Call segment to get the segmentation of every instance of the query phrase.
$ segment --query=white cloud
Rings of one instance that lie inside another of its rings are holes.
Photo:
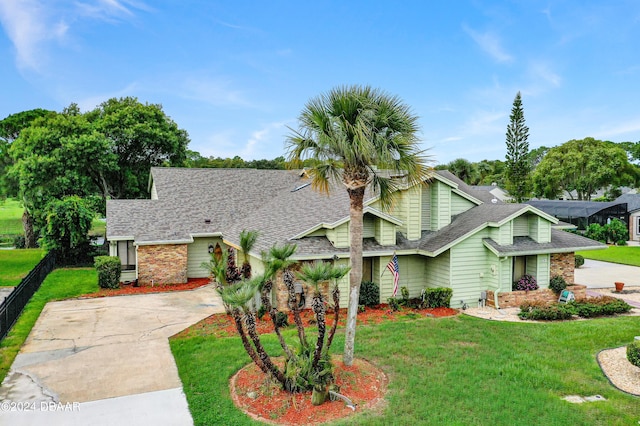
[[[65,100],[66,103],[74,102],[78,105],[81,111],[87,111],[95,109],[100,104],[112,98],[117,98],[129,96],[135,96],[134,92],[139,89],[139,85],[137,82],[133,82],[121,89],[112,92],[97,94],[85,97],[77,101],[74,101],[73,99]],[[65,92],[60,98],[69,97],[69,94]]]
[[[258,130],[254,131],[242,150],[241,157],[251,159],[272,158],[278,155],[270,155],[273,153],[281,153],[283,149],[283,135],[287,125],[295,120],[286,120],[288,121],[274,122],[270,123]],[[273,135],[278,132],[277,136]]]
[[[501,44],[500,40],[496,35],[489,32],[480,33],[463,24],[463,28],[468,35],[478,44],[481,49],[487,53],[494,59],[499,62],[511,62],[514,58],[505,51]]]
[[[190,75],[180,77],[176,87],[181,88],[175,95],[188,99],[201,101],[214,106],[229,106],[254,107],[253,103],[246,99],[242,91],[231,88],[231,81],[221,77],[209,76],[195,73]]]
[[[633,139],[633,141],[640,139],[640,117],[636,117],[635,119],[629,120],[624,122],[611,125],[594,134],[593,137],[600,139],[612,139],[617,136],[626,135],[627,138]]]
[[[16,50],[16,64],[21,69],[42,70],[47,61],[48,43],[54,42],[61,43],[69,34],[72,23],[84,18],[97,19],[109,22],[122,18],[131,18],[134,14],[132,9],[145,10],[150,10],[144,3],[134,0],[98,0],[94,3],[77,2],[70,7],[59,1],[46,0],[0,0],[0,22]]]

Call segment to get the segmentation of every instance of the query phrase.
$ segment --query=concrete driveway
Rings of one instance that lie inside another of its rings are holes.
[[[168,337],[212,314],[224,311],[220,298],[211,285],[191,291],[52,302],[46,305],[0,388],[0,424],[21,425],[150,425],[190,425],[192,420],[168,341]]]
[[[585,285],[589,288],[600,288],[615,287],[614,282],[619,281],[624,282],[627,287],[636,286],[640,286],[640,267],[631,266],[612,263],[586,259],[582,267],[575,269],[574,276],[575,283]]]

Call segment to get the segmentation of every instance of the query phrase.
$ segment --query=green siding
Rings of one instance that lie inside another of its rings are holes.
[[[490,251],[483,246],[482,239],[488,235],[485,231],[481,231],[463,241],[450,249],[452,258],[451,279],[451,287],[453,290],[453,295],[451,305],[454,308],[460,308],[462,300],[471,307],[476,307],[482,291],[486,290],[494,280],[490,275],[492,273],[489,262],[487,262]]]
[[[450,250],[448,250],[435,258],[424,257],[424,266],[426,277],[426,287],[432,288],[437,287],[450,287],[451,262],[450,261]]]
[[[349,226],[347,222],[333,229],[327,229],[326,236],[335,247],[342,248],[349,247]]]
[[[513,220],[513,237],[522,236],[530,236],[529,225],[529,218],[525,215],[521,215]]]
[[[375,238],[375,223],[377,218],[374,216],[370,214],[365,214],[363,220],[363,238]]]
[[[426,275],[424,265],[424,257],[416,255],[398,256],[399,271],[399,283],[396,298],[401,298],[400,287],[407,287],[409,290],[410,297],[419,297],[422,291],[426,286]],[[381,300],[386,302],[388,298],[392,297],[393,291],[393,275],[385,268],[392,256],[381,257],[380,265],[384,269],[379,273],[383,275],[380,279],[380,290]]]
[[[158,196],[156,186],[154,181],[152,184],[152,185],[150,193],[150,198],[153,200],[157,200],[158,198]]]
[[[321,228],[307,235],[304,236],[306,237],[325,236],[327,236],[327,229],[325,228]]]
[[[137,272],[134,270],[127,270],[121,272],[120,281],[123,282],[132,281],[136,280],[137,276]]]
[[[451,191],[450,187],[440,182],[434,182],[431,188],[431,203],[432,207],[431,218],[431,229],[435,231],[440,229],[449,224],[451,220]]]
[[[383,219],[378,219],[375,223],[375,238],[378,243],[382,245],[392,245],[396,244],[396,226],[393,224]]]
[[[402,221],[402,225],[398,226],[397,230],[406,235],[407,233],[407,208],[408,204],[407,199],[407,194],[405,190],[398,192],[394,199],[390,209],[389,208],[389,213]]]
[[[505,223],[499,227],[496,243],[503,245],[508,245],[513,244],[512,221],[508,221],[510,222]]]
[[[209,244],[211,244],[215,247],[216,243],[219,243],[224,250],[224,246],[220,238],[212,237],[208,238],[194,238],[194,242],[187,246],[187,278],[201,278],[209,276],[209,270],[200,266],[204,262],[209,262],[211,258],[208,249]],[[240,259],[238,263],[242,263]]]
[[[431,230],[431,186],[422,185],[421,204],[421,230]]]
[[[456,215],[464,212],[470,209],[475,206],[475,204],[459,195],[452,192],[451,195],[451,215]]]
[[[421,186],[415,185],[407,190],[405,199],[407,205],[406,232],[405,234],[408,240],[416,240],[421,238],[421,217],[422,215],[420,209],[422,204],[421,201]]]

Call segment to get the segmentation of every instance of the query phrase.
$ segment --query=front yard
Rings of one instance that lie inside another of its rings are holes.
[[[0,265],[2,265],[2,269],[0,273],[0,286],[17,286],[20,282],[38,263],[45,255],[44,249],[25,249],[23,250],[0,250]]]
[[[384,370],[389,377],[388,406],[380,415],[361,414],[336,424],[420,424],[511,425],[515,424],[578,425],[616,425],[637,424],[640,419],[640,405],[637,398],[619,391],[610,385],[596,362],[596,354],[602,349],[626,345],[638,332],[638,317],[624,317],[555,323],[522,324],[488,321],[462,315],[457,317],[440,319],[426,318],[358,327],[356,355],[372,362]],[[236,409],[230,398],[229,379],[239,369],[250,361],[237,337],[219,338],[208,336],[172,338],[171,344],[193,417],[196,425],[221,424],[258,424]],[[581,404],[572,404],[560,399],[568,395],[592,396],[597,394],[604,396],[608,400]],[[341,352],[344,337],[341,333],[333,347],[336,354]],[[274,337],[268,341],[272,352],[278,354],[279,345]]]
[[[575,253],[581,255],[585,258],[589,259],[634,266],[640,266],[640,246],[609,246],[607,249],[603,250],[581,251]]]

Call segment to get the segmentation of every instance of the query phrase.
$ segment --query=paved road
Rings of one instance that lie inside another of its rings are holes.
[[[213,313],[224,311],[221,301],[211,285],[192,291],[53,302],[46,305],[0,388],[0,400],[4,403],[0,412],[0,425],[143,425],[189,425],[193,423],[167,338]],[[35,408],[35,411],[5,411],[8,402],[15,402],[15,408]]]
[[[585,264],[581,267],[575,270],[575,283],[585,285],[589,288],[601,288],[614,287],[614,282],[619,281],[624,282],[626,286],[640,286],[640,267],[629,266],[587,259],[585,259]]]

